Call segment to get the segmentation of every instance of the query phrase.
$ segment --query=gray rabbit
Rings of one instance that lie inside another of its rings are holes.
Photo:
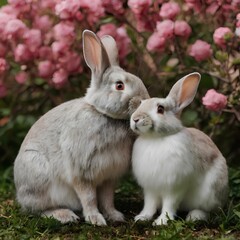
[[[43,216],[52,217],[63,223],[71,221],[75,221],[79,218],[73,211],[82,209],[86,221],[98,225],[106,225],[106,219],[113,221],[123,221],[125,216],[114,208],[114,188],[116,182],[129,168],[134,138],[129,128],[130,106],[134,99],[144,99],[149,98],[148,92],[140,79],[119,67],[117,46],[115,40],[110,36],[105,36],[100,39],[91,31],[85,30],[83,34],[83,46],[84,58],[92,73],[91,82],[85,97],[66,102],[54,108],[41,117],[32,127],[25,138],[22,144],[14,165],[14,177],[17,193],[17,199],[23,209]]]

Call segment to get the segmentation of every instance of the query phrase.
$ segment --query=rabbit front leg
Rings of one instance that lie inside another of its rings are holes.
[[[97,207],[97,197],[96,188],[92,183],[88,182],[78,182],[74,184],[74,188],[81,202],[83,210],[83,214],[85,218],[85,221],[89,222],[92,224],[100,226],[105,225],[107,225],[105,220],[103,216],[99,211]]]
[[[159,203],[160,205],[160,201],[157,195],[152,192],[148,191],[144,191],[144,207],[142,211],[133,219],[136,221],[144,221],[152,219],[153,215],[156,213]]]
[[[105,218],[111,221],[116,222],[124,222],[124,215],[115,208],[114,203],[114,195],[115,185],[115,181],[111,180],[107,180],[109,181],[105,181],[98,189],[98,197],[100,208]]]
[[[163,197],[162,202],[162,211],[160,215],[153,223],[153,225],[166,225],[169,219],[170,220],[174,220],[176,213],[177,210],[179,206],[179,198],[178,198],[175,196],[166,196],[168,197]]]

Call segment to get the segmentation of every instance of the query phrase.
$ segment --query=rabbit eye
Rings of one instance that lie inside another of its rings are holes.
[[[158,105],[157,112],[159,114],[163,114],[164,112],[164,107],[162,105]]]
[[[124,90],[124,83],[121,81],[116,82],[116,86],[115,84],[116,90]]]

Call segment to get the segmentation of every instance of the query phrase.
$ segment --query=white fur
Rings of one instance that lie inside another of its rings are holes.
[[[189,211],[186,220],[206,220],[209,212],[223,206],[225,200],[227,195],[228,181],[228,176],[226,162],[223,156],[211,140],[203,133],[196,129],[192,129],[184,128],[176,115],[187,105],[191,102],[196,92],[199,74],[190,74],[176,83],[173,87],[169,95],[166,99],[161,99],[155,98],[144,100],[139,107],[133,114],[131,118],[131,129],[140,135],[135,142],[133,147],[132,160],[133,173],[136,178],[138,183],[144,189],[144,207],[140,214],[135,217],[135,221],[151,219],[158,209],[161,209],[161,215],[152,223],[155,225],[167,224],[167,221],[174,219],[178,209]],[[163,113],[158,112],[158,105],[165,107]],[[185,85],[185,80],[188,81]]]

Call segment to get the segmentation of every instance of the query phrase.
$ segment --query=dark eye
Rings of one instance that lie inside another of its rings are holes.
[[[162,105],[158,105],[157,112],[159,114],[163,114],[164,112],[164,107]]]
[[[124,83],[121,81],[116,82],[116,86],[115,84],[116,90],[124,90]]]

